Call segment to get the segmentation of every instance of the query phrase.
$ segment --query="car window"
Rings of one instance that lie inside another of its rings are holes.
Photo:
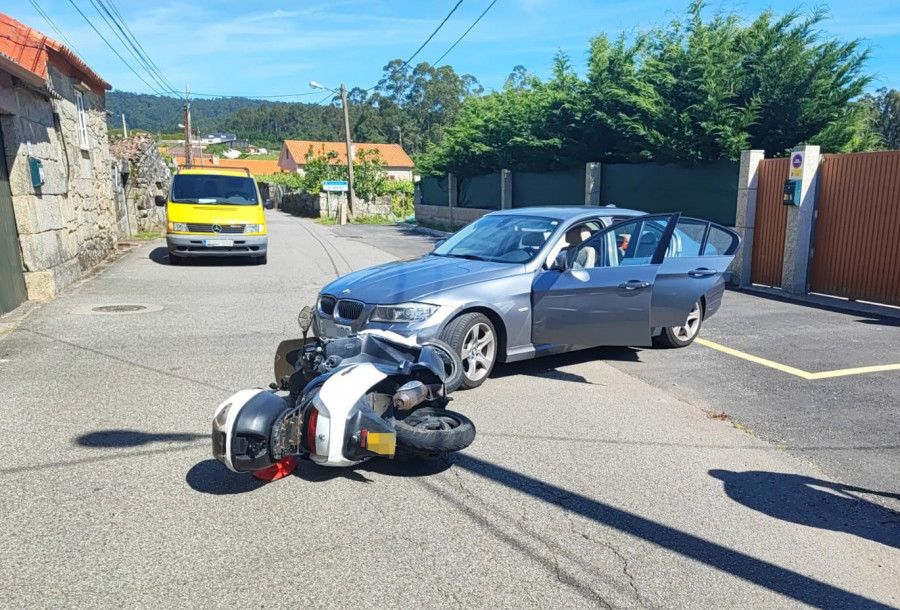
[[[514,263],[527,263],[535,257],[559,224],[559,220],[545,217],[497,214],[486,216],[460,230],[433,251],[432,255]]]
[[[733,233],[715,225],[711,225],[709,235],[704,249],[703,254],[707,256],[728,255],[734,254],[737,249],[740,240]]]
[[[708,222],[687,218],[680,218],[675,228],[672,239],[666,253],[666,258],[683,257],[695,257],[700,255],[700,249],[709,223]]]
[[[660,241],[664,236],[668,218],[657,218],[655,219],[643,219],[622,223],[596,234],[574,251],[569,260],[570,267],[579,268],[646,265],[651,263]]]

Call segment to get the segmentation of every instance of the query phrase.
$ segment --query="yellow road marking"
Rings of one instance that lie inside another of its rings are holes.
[[[878,372],[900,370],[900,364],[873,366],[843,369],[813,373],[756,356],[724,346],[715,342],[700,338],[694,340],[700,344],[724,353],[771,368],[808,380],[814,380]]]

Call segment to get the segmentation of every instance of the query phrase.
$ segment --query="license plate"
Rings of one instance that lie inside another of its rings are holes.
[[[351,330],[350,326],[336,324],[336,331],[337,337],[341,338],[342,337],[346,337],[351,334]]]
[[[209,239],[204,241],[204,245],[208,247],[230,247],[234,245],[234,240],[218,239]]]
[[[380,455],[391,456],[395,455],[396,437],[394,433],[368,433],[367,438],[367,448],[371,451]]]

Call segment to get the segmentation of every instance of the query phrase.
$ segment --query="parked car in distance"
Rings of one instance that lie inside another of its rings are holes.
[[[474,388],[484,382],[497,362],[508,362],[604,345],[683,347],[692,343],[705,320],[719,309],[724,291],[723,274],[741,244],[737,234],[719,225],[674,213],[649,215],[631,209],[584,207],[540,207],[494,212],[475,221],[437,245],[431,253],[416,260],[379,265],[345,275],[321,289],[316,308],[316,328],[319,336],[336,337],[371,328],[387,329],[409,336],[443,339],[459,352],[464,362],[463,388]]]
[[[181,265],[186,258],[216,256],[249,256],[258,264],[267,264],[267,233],[263,203],[255,180],[247,170],[205,167],[180,168],[174,176],[168,198],[161,196],[156,197],[156,205],[166,206],[167,224],[166,237],[170,264]]]

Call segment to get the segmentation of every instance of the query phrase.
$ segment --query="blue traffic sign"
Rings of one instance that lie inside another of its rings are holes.
[[[327,191],[336,192],[345,192],[349,190],[349,185],[347,181],[323,181],[323,190]]]

